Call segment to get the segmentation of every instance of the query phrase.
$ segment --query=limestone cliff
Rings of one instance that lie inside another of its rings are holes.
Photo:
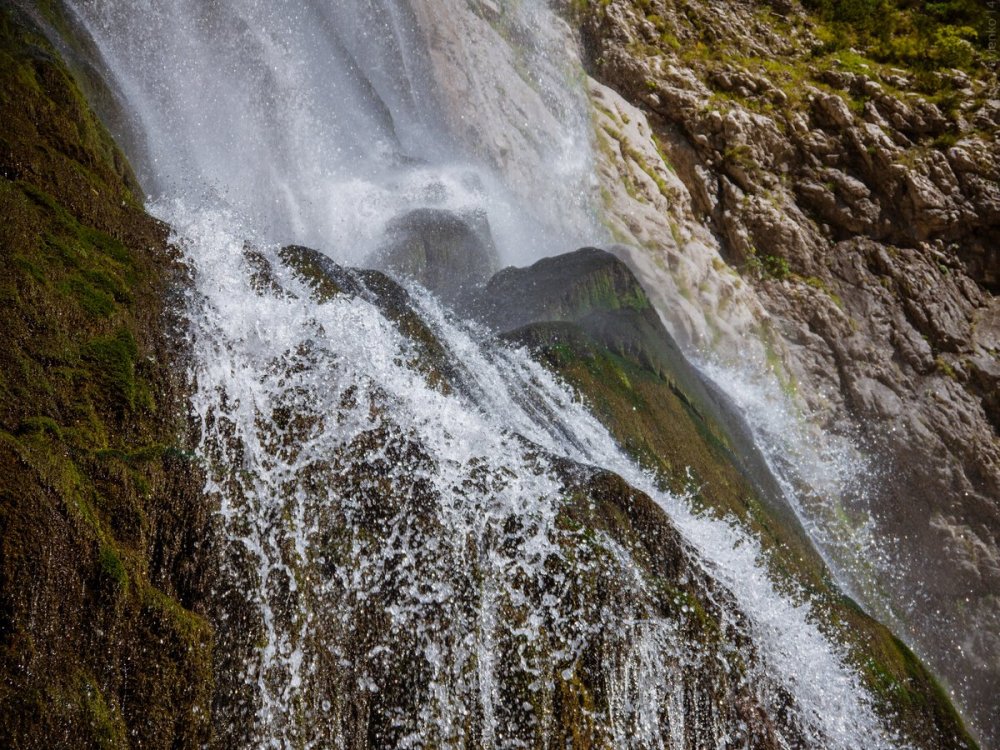
[[[813,425],[862,438],[883,469],[872,502],[894,575],[889,607],[904,623],[909,637],[950,683],[985,739],[997,741],[994,697],[1000,690],[1000,457],[998,397],[1000,390],[1000,303],[996,302],[1000,211],[997,77],[989,35],[995,24],[984,4],[958,2],[922,7],[891,3],[803,5],[793,2],[716,4],[667,0],[604,0],[567,8],[579,27],[591,89],[607,223],[682,344],[730,360],[748,359],[773,372]]]

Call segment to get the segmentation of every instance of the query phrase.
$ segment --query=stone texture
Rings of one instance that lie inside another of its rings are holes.
[[[175,304],[188,280],[167,240],[167,227],[144,213],[126,160],[88,107],[71,75],[29,17],[6,5],[0,9],[0,193],[0,328],[4,333],[0,371],[0,746],[13,748],[124,747],[202,747],[211,737],[214,633],[207,616],[212,549],[211,507],[203,495],[201,470],[191,458],[186,419],[185,350]]]
[[[416,209],[391,221],[386,229],[385,237],[373,260],[375,266],[416,281],[445,299],[453,299],[469,288],[485,282],[498,267],[498,256],[485,216],[473,215],[466,218],[442,209]]]

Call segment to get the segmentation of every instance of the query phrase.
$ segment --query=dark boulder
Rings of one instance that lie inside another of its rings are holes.
[[[773,573],[799,590],[812,593],[817,621],[826,634],[844,645],[850,662],[873,698],[876,709],[918,747],[974,747],[943,690],[907,646],[838,590],[837,584],[775,482],[746,425],[731,401],[687,362],[646,302],[641,288],[624,264],[603,251],[588,249],[543,260],[526,269],[505,269],[489,282],[478,310],[507,341],[527,347],[536,359],[572,387],[628,453],[674,491],[690,492],[694,506],[735,520],[760,540]],[[648,503],[615,500],[596,504],[597,514],[581,524],[599,529],[603,519],[627,517],[639,539],[659,539],[648,551],[649,559],[664,562],[669,580],[673,564],[669,534],[657,524]],[[754,741],[753,746],[768,747],[767,737]],[[602,473],[596,485],[604,487],[609,478]],[[643,552],[631,546],[632,554],[643,560]]]
[[[490,279],[480,299],[472,306],[474,314],[511,340],[526,343],[551,335],[551,324],[573,324],[590,344],[576,347],[576,353],[588,357],[601,350],[625,360],[662,383],[671,400],[676,400],[698,425],[698,429],[724,450],[727,458],[754,488],[769,508],[802,541],[805,548],[810,547],[794,512],[789,508],[754,442],[747,424],[729,398],[705,378],[687,361],[628,266],[616,256],[598,248],[583,248],[570,253],[543,259],[527,268],[506,268]],[[559,336],[566,340],[567,330],[559,328]]]
[[[319,302],[326,302],[341,294],[356,294],[360,289],[358,283],[349,272],[323,253],[311,248],[295,245],[289,245],[281,249],[278,254],[281,260],[290,267],[299,278],[310,287],[312,297]]]
[[[444,299],[450,301],[460,296],[470,288],[484,283],[499,266],[497,252],[485,217],[480,214],[464,217],[447,210],[437,209],[417,209],[391,221],[387,228],[384,242],[375,255],[373,265],[380,269],[415,280]]]
[[[479,316],[497,330],[510,331],[528,324],[545,321],[575,322],[615,353],[635,358],[656,372],[666,375],[671,362],[682,358],[679,350],[663,326],[640,284],[627,266],[620,260],[606,251],[595,248],[584,248],[573,252],[543,259],[527,268],[506,268],[490,279],[478,310]]]

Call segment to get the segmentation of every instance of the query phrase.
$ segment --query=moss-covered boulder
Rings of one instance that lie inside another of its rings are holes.
[[[416,310],[408,292],[399,284],[382,272],[368,269],[354,269],[342,267],[320,251],[300,246],[286,246],[279,251],[279,258],[292,269],[295,275],[309,287],[312,297],[319,302],[326,302],[340,295],[359,296],[377,307],[409,341],[413,349],[413,355],[408,364],[425,374],[430,384],[449,393],[457,382],[456,372],[444,346]],[[256,274],[274,291],[273,275],[266,260],[255,254]]]
[[[734,518],[761,540],[775,575],[812,598],[822,628],[831,639],[846,645],[850,660],[875,698],[877,709],[905,738],[921,747],[975,747],[946,694],[909,649],[841,592],[775,483],[733,406],[686,361],[647,301],[640,285],[621,261],[600,250],[586,249],[545,259],[526,269],[505,269],[490,280],[477,310],[510,342],[527,347],[537,359],[575,388],[622,446],[638,462],[657,473],[664,485],[673,491],[693,493],[695,504],[711,513]]]
[[[811,546],[797,519],[785,501],[752,438],[747,424],[730,400],[691,365],[665,327],[637,279],[622,260],[598,248],[584,248],[574,252],[541,260],[527,268],[506,268],[491,278],[480,298],[469,306],[473,313],[512,340],[536,346],[550,343],[565,354],[574,352],[593,364],[596,350],[652,378],[669,392],[669,398],[642,412],[629,402],[626,413],[672,435],[654,447],[647,444],[640,457],[649,465],[666,471],[676,482],[688,468],[694,468],[693,482],[708,481],[708,466],[703,462],[677,461],[679,455],[689,456],[693,452],[714,451],[712,465],[722,462],[739,477],[719,483],[751,490],[798,540],[798,546],[804,550]],[[594,373],[592,384],[614,389],[623,381],[613,366],[600,374]],[[663,410],[664,403],[677,404],[678,416]],[[676,425],[682,424],[687,441],[682,440]]]
[[[540,320],[569,320],[582,323],[591,316],[614,312],[632,312],[649,325],[656,314],[643,289],[627,266],[609,252],[589,246],[567,254],[545,258],[526,268],[508,267],[494,275],[488,282],[482,312],[498,328],[511,329]],[[650,336],[649,351],[639,350],[635,354],[647,357],[651,366],[658,366],[656,353],[665,343]],[[624,330],[618,333],[628,335],[630,331]]]
[[[184,275],[166,241],[167,228],[144,213],[128,164],[90,108],[57,53],[28,18],[8,4],[0,8],[0,326],[4,333],[0,370],[0,747],[198,747],[210,737],[213,632],[204,616],[209,515],[184,437],[183,349],[171,332],[180,324],[169,304]]]

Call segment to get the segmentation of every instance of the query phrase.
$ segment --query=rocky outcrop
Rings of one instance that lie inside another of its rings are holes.
[[[696,504],[719,514],[730,514],[761,539],[776,574],[812,593],[826,633],[844,645],[886,720],[916,746],[972,745],[942,690],[905,645],[838,591],[824,563],[771,479],[732,404],[712,391],[686,360],[654,314],[643,290],[626,266],[604,251],[587,249],[545,259],[528,268],[502,270],[486,286],[488,301],[479,308],[508,341],[528,347],[538,359],[576,388],[628,453],[659,476],[673,491],[694,493]],[[644,346],[634,347],[634,337],[642,331]]]
[[[358,296],[376,306],[414,346],[414,352],[409,364],[425,374],[430,384],[448,393],[458,384],[455,366],[439,339],[417,313],[406,290],[382,272],[368,269],[345,269],[320,251],[299,246],[287,246],[279,252],[280,259],[294,270],[295,274],[308,285],[315,300],[320,303],[329,301],[340,294]],[[425,255],[420,258],[425,264],[419,267],[419,272],[426,272],[426,279],[440,274],[440,270],[434,268],[435,259],[447,269],[451,269],[453,260],[449,252],[443,251],[431,251],[430,256],[433,260],[427,264]],[[261,293],[287,294],[275,281],[275,286],[263,289]],[[273,274],[267,261],[258,256],[267,276],[273,279]],[[462,229],[468,230],[463,222]]]
[[[794,513],[788,506],[755,445],[746,424],[731,401],[693,368],[664,326],[641,285],[625,263],[607,251],[587,247],[573,252],[540,260],[528,268],[507,268],[496,274],[483,289],[480,300],[469,306],[470,314],[486,322],[491,328],[517,341],[554,345],[568,334],[567,344],[577,342],[585,351],[592,343],[656,376],[671,389],[663,398],[688,411],[699,427],[683,439],[678,435],[673,448],[665,440],[636,457],[661,468],[668,467],[674,490],[684,491],[686,468],[707,470],[708,466],[684,461],[682,455],[698,455],[704,433],[723,448],[725,458],[715,457],[734,464],[743,480],[728,479],[722,484],[750,490],[780,522],[799,547],[810,547]],[[676,424],[677,416],[654,417],[655,407],[644,418],[652,419],[649,428],[661,423]],[[717,502],[716,507],[731,506],[731,502]],[[582,340],[570,333],[574,330],[584,335]]]
[[[908,627],[908,636],[946,679],[986,741],[998,738],[991,698],[1000,690],[1000,635],[996,593],[1000,588],[1000,443],[997,438],[996,249],[1000,238],[995,74],[983,63],[970,74],[946,68],[920,73],[822,42],[828,30],[795,4],[732,3],[720,14],[714,6],[656,0],[642,5],[613,0],[589,5],[578,15],[589,71],[630,103],[596,84],[591,87],[607,191],[606,212],[662,311],[683,343],[731,357],[745,333],[756,334],[758,359],[778,368],[778,376],[817,425],[867,437],[888,478],[873,489],[882,538],[902,540],[889,553],[895,584],[892,605]],[[712,280],[691,290],[699,275]]]
[[[649,623],[681,623],[679,635],[661,634],[674,653],[646,699],[697,702],[699,710],[662,708],[664,720],[691,744],[718,744],[715,726],[729,727],[756,748],[806,741],[790,694],[777,699],[789,703],[778,715],[742,687],[758,680],[765,694],[774,689],[757,669],[749,634],[731,614],[736,604],[699,571],[662,507],[614,474],[553,457],[528,442],[521,444],[532,465],[548,466],[560,483],[555,530],[548,533],[560,552],[546,557],[546,588],[539,589],[527,569],[531,555],[522,547],[539,534],[529,513],[499,519],[505,543],[466,568],[447,561],[452,537],[441,528],[440,499],[427,479],[441,469],[417,437],[396,423],[391,407],[376,396],[364,407],[378,425],[299,478],[302,491],[328,509],[331,496],[351,499],[338,510],[352,521],[319,526],[314,554],[296,564],[295,577],[312,607],[354,619],[345,631],[321,624],[311,630],[306,650],[336,648],[353,671],[322,664],[307,672],[320,692],[335,684],[339,701],[312,726],[393,746],[417,711],[411,701],[441,682],[411,649],[404,649],[380,607],[406,613],[413,574],[421,581],[444,574],[450,594],[440,610],[425,603],[408,631],[414,639],[427,626],[437,633],[462,632],[462,613],[477,607],[478,578],[490,575],[490,561],[509,558],[521,567],[516,600],[508,601],[505,587],[493,592],[504,625],[492,637],[493,654],[506,666],[492,675],[502,736],[532,743],[542,736],[574,748],[618,742],[607,717],[620,716],[614,696],[636,689],[631,677],[619,682],[616,664],[634,664],[636,644],[660,653],[643,632],[630,632],[631,645],[611,636],[605,625],[611,611]],[[946,697],[913,655],[885,629],[836,592],[807,538],[755,482],[734,430],[665,331],[634,276],[620,260],[603,251],[587,248],[521,268],[503,269],[464,304],[506,340],[529,348],[539,360],[578,389],[627,450],[675,491],[695,493],[695,505],[715,513],[732,513],[758,534],[784,581],[812,591],[829,637],[845,644],[879,711],[906,738],[920,747],[972,747]],[[291,246],[277,253],[320,304],[357,296],[369,300],[395,321],[421,319],[405,290],[378,272],[343,268],[316,251]],[[380,575],[371,580],[379,605],[338,599],[339,589],[318,584],[341,569],[363,570],[369,555],[400,560],[379,565]],[[483,466],[457,486],[465,512],[511,478]],[[233,642],[238,662],[252,662],[253,610]],[[466,718],[456,741],[475,744],[488,723],[475,711]],[[239,704],[223,707],[224,727],[250,727],[254,719]],[[533,625],[530,612],[544,612],[545,629],[527,652],[516,644]],[[461,363],[444,377],[448,391],[465,389]],[[401,326],[399,330],[420,348],[432,331]],[[460,535],[460,546],[488,549],[491,539]],[[572,664],[562,662],[562,642],[580,643]],[[272,280],[281,276],[259,259],[253,266]],[[273,427],[294,446],[294,425]],[[746,662],[734,671],[724,653],[739,653]],[[526,658],[535,677],[529,686],[518,665]],[[328,418],[350,421],[352,402]],[[463,691],[461,675],[447,679],[448,691]],[[369,693],[357,687],[371,679],[379,688]],[[290,291],[268,287],[261,294],[289,295]],[[544,730],[527,716],[545,715]],[[620,577],[629,568],[643,583]],[[323,419],[305,410],[296,419]],[[646,725],[650,738],[664,728]]]
[[[621,740],[619,724],[655,714],[661,721],[637,728],[652,739],[670,728],[688,744],[719,744],[719,726],[764,749],[801,739],[803,730],[794,711],[776,719],[756,695],[774,690],[760,669],[733,602],[694,565],[689,552],[661,507],[615,474],[554,457],[524,440],[513,442],[501,470],[479,459],[449,491],[461,501],[455,518],[433,477],[448,470],[393,410],[391,400],[377,388],[362,400],[356,386],[334,413],[314,413],[303,403],[290,421],[277,420],[267,428],[281,451],[298,451],[303,424],[314,426],[326,418],[349,423],[365,415],[373,425],[288,480],[297,494],[316,506],[308,555],[294,562],[295,586],[284,592],[269,616],[295,623],[294,598],[325,614],[297,644],[309,692],[325,698],[302,706],[303,736],[328,740],[349,737],[360,746],[399,746],[410,733],[458,746],[482,746],[484,737],[538,746],[550,741],[569,747],[612,746]],[[340,267],[318,251],[293,246],[282,249],[277,258],[320,305],[361,297],[378,307],[419,350],[434,333],[403,322],[421,320],[405,290],[379,272]],[[220,636],[231,669],[222,680],[241,674],[238,665],[253,664],[263,628],[253,603],[232,599]],[[252,743],[258,696],[237,678],[214,714],[222,744]],[[531,473],[550,473],[558,488],[551,522],[525,507],[507,507],[493,495],[518,478],[507,462]],[[273,282],[258,291],[287,299],[296,290],[278,285],[283,272],[256,253],[250,266]],[[476,535],[459,518],[469,513],[497,516]],[[627,632],[609,632],[603,625],[610,612],[629,613]],[[339,584],[343,572],[365,579],[364,596]],[[443,672],[432,644],[442,644],[455,655]],[[654,689],[647,693],[635,670],[655,670]],[[637,286],[621,263],[607,255],[634,296]],[[462,390],[461,374],[446,374],[447,390]],[[500,570],[515,580],[482,588]],[[592,311],[613,306],[614,293],[591,305]],[[639,700],[657,707],[655,713],[639,714]],[[469,650],[468,643],[486,638],[489,648]],[[489,696],[481,698],[482,680],[488,681]],[[449,714],[464,705],[460,722]],[[223,475],[241,466],[217,466]],[[795,698],[779,693],[779,700],[792,704]]]
[[[681,359],[679,351],[663,329],[660,321],[641,287],[625,264],[607,252],[594,248],[585,248],[569,254],[541,260],[528,268],[507,268],[491,278],[484,291],[484,303],[480,313],[495,329],[507,331],[538,321],[572,321],[614,351],[641,361],[655,372],[666,373],[672,362]]]
[[[184,350],[172,306],[186,279],[167,241],[167,228],[144,213],[125,159],[87,106],[71,75],[28,17],[6,5],[0,11],[0,249],[0,323],[5,339],[0,365],[0,745],[13,748],[202,746],[210,737],[214,635],[205,615],[212,542],[209,508],[201,493],[200,469],[191,457],[185,422]]]

